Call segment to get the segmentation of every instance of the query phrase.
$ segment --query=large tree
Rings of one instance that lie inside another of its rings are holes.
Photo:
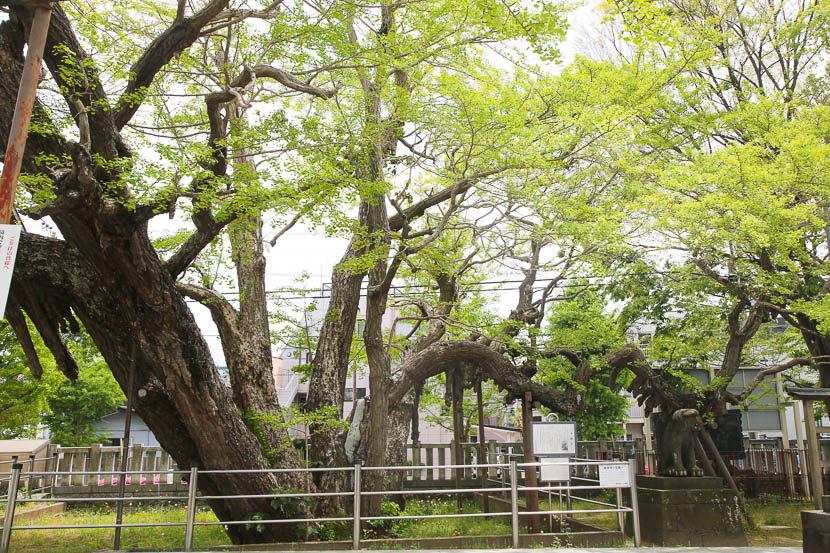
[[[648,304],[694,317],[717,307],[721,323],[710,324],[710,336],[721,337],[720,355],[709,355],[708,363],[717,363],[716,381],[705,395],[687,395],[686,401],[717,413],[746,400],[748,393],[731,394],[725,389],[742,365],[753,358],[753,345],[763,324],[781,317],[800,332],[809,355],[790,358],[785,353],[767,358],[766,377],[804,364],[817,367],[820,386],[830,385],[827,312],[830,271],[827,167],[826,96],[821,90],[826,80],[826,13],[819,2],[776,1],[762,4],[745,2],[722,4],[683,0],[643,4],[620,1],[614,5],[633,47],[618,49],[618,61],[628,67],[644,62],[659,66],[677,67],[676,76],[659,92],[656,110],[642,122],[646,128],[634,146],[643,153],[642,162],[624,167],[632,183],[631,196],[640,199],[631,205],[632,220],[653,230],[648,239],[660,250],[658,256],[642,252],[628,274],[642,276],[644,259],[650,266],[645,273],[665,272],[660,294],[676,294],[673,299],[653,296]],[[650,372],[644,370],[635,385],[637,392],[656,401],[660,395]],[[675,357],[692,352],[688,340]]]
[[[484,121],[473,117],[473,129],[448,125],[453,120],[436,109],[447,103],[462,112],[471,95],[465,79],[474,72],[475,46],[523,36],[546,54],[548,38],[562,28],[555,11],[542,4],[531,9],[497,2],[463,4],[435,2],[372,6],[271,2],[254,8],[224,0],[159,5],[149,13],[144,3],[95,7],[82,3],[54,7],[44,58],[48,76],[40,91],[23,166],[21,212],[53,223],[58,236],[23,233],[7,313],[36,377],[42,371],[23,316],[27,314],[66,375],[75,381],[79,369],[61,333],[83,323],[121,386],[164,447],[183,467],[194,461],[206,468],[262,469],[273,465],[300,466],[295,453],[283,447],[286,426],[262,422],[281,415],[273,383],[265,299],[262,215],[270,208],[290,226],[304,214],[353,233],[350,248],[334,273],[331,316],[319,337],[310,406],[342,408],[343,381],[361,283],[368,272],[370,289],[366,337],[375,399],[372,416],[382,418],[381,388],[388,379],[389,359],[381,346],[379,321],[396,267],[420,245],[403,243],[389,263],[382,261],[399,235],[428,242],[441,233],[443,222],[414,234],[410,223],[445,201],[453,213],[468,190],[511,165],[497,154],[499,145],[509,143],[508,134],[493,128],[483,144],[470,138]],[[0,28],[0,134],[7,137],[32,14],[25,6],[13,6]],[[419,160],[440,159],[431,172],[439,178],[388,196],[397,213],[387,217],[388,172],[399,142],[417,154],[421,147],[405,126],[414,121],[426,126],[442,122],[446,130],[430,136],[440,153],[418,154]],[[302,484],[295,476],[254,473],[245,476],[214,474],[199,478],[203,494],[258,495]],[[185,299],[194,298],[208,306],[220,332],[233,390],[228,393]],[[219,295],[203,254],[222,247],[226,230],[240,296],[238,306]],[[271,511],[265,499],[210,500],[219,518],[241,520],[252,513]],[[175,237],[151,241],[149,227],[154,217],[184,213],[190,224]],[[228,527],[234,542],[291,537],[286,525],[270,525],[262,535],[239,525]],[[313,448],[330,465],[340,464],[339,439]],[[383,434],[374,433],[369,458],[382,463]],[[505,108],[495,105],[478,115],[507,121]],[[327,113],[310,99],[339,101]],[[287,162],[272,153],[306,150]],[[348,218],[348,198],[355,198],[357,219]],[[523,116],[510,123],[521,129]]]

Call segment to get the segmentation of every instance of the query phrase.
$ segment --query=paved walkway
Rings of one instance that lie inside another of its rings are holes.
[[[607,548],[603,547],[587,548],[550,548],[500,549],[486,550],[486,553],[802,553],[802,547],[766,547],[762,546],[742,547],[690,547],[672,546],[674,547]],[[485,550],[477,549],[452,549],[448,550],[432,550],[436,553],[485,553]],[[371,553],[400,553],[400,551],[386,551],[372,550]]]
[[[750,547],[617,547],[569,547],[565,548],[549,547],[536,547],[528,549],[423,549],[432,553],[802,553],[801,547],[766,547],[757,545]],[[369,550],[362,550],[372,553],[401,553],[401,549],[391,550],[375,549]],[[312,553],[344,553],[344,549],[339,551],[315,551]],[[265,551],[257,551],[246,548],[245,553],[266,553]],[[215,549],[213,552],[201,552],[204,553],[216,553]],[[100,552],[104,553],[116,553],[114,552]],[[267,553],[273,553],[273,549]]]

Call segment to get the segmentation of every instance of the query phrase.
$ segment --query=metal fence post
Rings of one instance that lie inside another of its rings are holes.
[[[7,553],[8,551],[13,523],[19,484],[20,474],[23,467],[23,463],[13,463],[9,484],[8,495],[8,501],[6,509],[2,534],[2,538],[0,541],[0,553]]]
[[[518,505],[518,480],[517,461],[511,458],[510,465],[511,495],[512,532],[512,548],[519,548],[519,528]]]
[[[29,455],[29,473],[27,481],[27,495],[30,499],[32,497],[33,485],[33,477],[32,472],[34,472],[35,455]]]
[[[566,499],[567,510],[569,510],[569,511],[573,509],[571,492],[570,485],[571,487],[571,482],[570,478],[569,478],[567,482]],[[570,473],[569,476],[570,477]]]
[[[54,489],[57,485],[57,481],[58,475],[57,475],[59,463],[59,454],[56,450],[53,456],[53,461],[51,469],[54,473],[49,477],[51,481],[50,489],[50,493],[53,498],[54,496]]]
[[[634,460],[629,460],[629,474],[631,498],[633,534],[635,547],[640,547],[641,543],[640,525],[636,479],[637,473],[635,462]]]
[[[354,482],[353,517],[353,549],[357,550],[360,549],[361,515],[360,511],[361,503],[361,467],[362,463],[358,461],[354,465],[354,473],[353,478]]]
[[[625,536],[625,532],[624,513],[620,510],[617,513],[618,523],[618,527],[624,538]],[[623,506],[623,499],[622,488],[615,488],[616,496],[616,508],[621,509]]]
[[[187,552],[191,551],[195,516],[195,508],[197,485],[198,469],[198,465],[195,464],[191,466],[190,475],[188,482],[188,495],[186,521],[186,531],[184,549]]]

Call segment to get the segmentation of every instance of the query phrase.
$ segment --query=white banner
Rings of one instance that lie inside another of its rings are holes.
[[[5,318],[5,309],[8,297],[21,231],[21,226],[17,225],[0,225],[0,318]]]

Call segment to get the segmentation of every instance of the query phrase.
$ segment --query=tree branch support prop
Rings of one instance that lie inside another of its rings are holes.
[[[739,505],[746,521],[751,528],[756,526],[747,509],[742,495],[738,489],[735,482],[730,473],[714,442],[705,427],[700,432],[700,434],[711,451],[718,467],[722,475],[726,480],[730,487],[737,496]]]
[[[532,392],[527,391],[524,395],[522,410],[522,430],[524,457],[525,463],[535,463],[535,457],[532,452],[531,434],[532,430],[532,415],[533,405]],[[538,486],[537,471],[535,466],[525,467],[525,486],[534,488]],[[538,511],[538,492],[535,490],[529,490],[526,495],[527,507],[529,511]],[[529,520],[529,526],[532,533],[538,533],[540,530],[540,521],[538,515],[530,515]]]

